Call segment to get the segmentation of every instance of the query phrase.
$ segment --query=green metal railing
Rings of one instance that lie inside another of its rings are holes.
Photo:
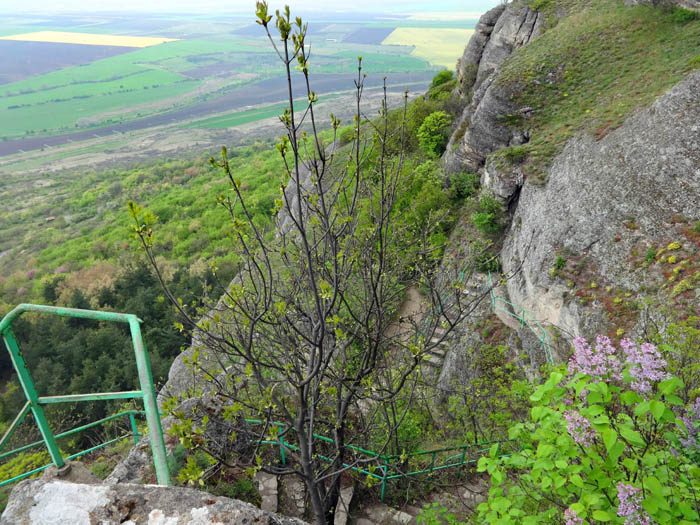
[[[121,417],[128,416],[131,424],[131,432],[99,444],[77,453],[67,456],[64,460],[72,460],[110,445],[128,437],[133,437],[135,445],[138,443],[141,435],[136,424],[135,416],[146,413],[143,411],[130,410],[121,412],[94,422],[74,428],[70,430],[54,436],[56,440],[102,424]],[[54,464],[53,462],[46,465],[34,469],[9,479],[0,482],[0,487],[20,480],[29,477],[46,469]],[[43,445],[45,441],[41,440],[0,454],[0,459]],[[27,409],[28,402],[23,410]]]
[[[22,409],[0,440],[0,452],[8,443],[27,414],[31,412],[42,436],[42,441],[30,444],[0,455],[0,459],[45,443],[53,464],[58,468],[63,468],[65,462],[112,443],[120,438],[64,458],[56,442],[58,438],[64,437],[126,415],[130,420],[134,437],[137,441],[139,436],[134,417],[138,414],[144,413],[148,425],[156,475],[159,485],[170,485],[170,478],[166,458],[165,446],[146,346],[143,341],[140,329],[141,320],[132,314],[127,314],[28,304],[21,304],[6,315],[0,322],[0,333],[10,354],[11,359],[27,401]],[[129,325],[141,389],[132,391],[53,396],[39,396],[21,353],[18,342],[12,330],[12,322],[26,311],[67,317],[126,323]],[[43,407],[48,404],[74,402],[114,400],[112,399],[143,399],[144,411],[126,411],[57,435],[53,434],[46,419]],[[0,485],[16,481],[40,471],[51,465],[48,465],[9,480],[3,481]]]
[[[355,455],[363,455],[367,458],[356,464],[344,463],[343,467],[351,471],[364,475],[380,484],[380,499],[384,501],[387,484],[392,481],[454,468],[461,472],[464,466],[475,464],[480,457],[490,453],[492,446],[497,446],[496,453],[499,457],[509,456],[514,442],[503,440],[477,443],[398,455],[383,455],[352,445],[346,445],[345,448]],[[260,440],[259,444],[279,446],[280,460],[283,465],[287,464],[286,450],[297,451],[301,449],[284,438],[289,429],[284,423],[269,421],[268,425],[273,428],[276,439]],[[313,433],[315,438],[328,443],[334,442],[331,438]],[[316,453],[315,457],[330,463],[334,461],[331,457]],[[257,419],[245,419],[250,424],[265,424],[265,422]]]
[[[536,320],[529,315],[524,308],[518,307],[512,303],[502,298],[495,295],[490,272],[488,278],[489,288],[491,300],[491,305],[494,312],[499,311],[519,321],[522,327],[526,327],[535,334],[540,343],[541,347],[545,354],[547,360],[550,364],[554,364],[553,356],[546,329]]]

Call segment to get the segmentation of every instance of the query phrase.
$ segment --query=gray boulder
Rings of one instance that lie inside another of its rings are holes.
[[[235,524],[278,525],[304,525],[303,521],[293,518],[289,518],[263,511],[247,503],[186,488],[128,484],[100,485],[68,482],[57,479],[43,479],[23,481],[12,491],[8,504],[0,519],[0,524],[15,525],[109,525],[115,524],[144,525],[231,525]]]

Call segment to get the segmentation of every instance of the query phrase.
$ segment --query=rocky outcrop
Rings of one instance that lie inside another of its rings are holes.
[[[658,99],[652,106],[628,118],[622,126],[599,141],[588,135],[571,140],[550,168],[546,186],[527,184],[522,188],[510,231],[504,245],[501,258],[505,272],[522,262],[523,268],[517,279],[507,282],[511,301],[521,305],[539,319],[557,326],[572,335],[590,336],[606,327],[607,318],[596,305],[582,305],[572,298],[567,284],[551,277],[551,269],[558,254],[579,260],[584,265],[595,270],[599,283],[634,294],[652,286],[648,272],[630,262],[632,255],[652,246],[663,246],[676,239],[668,238],[678,220],[697,221],[700,216],[700,72],[695,72]]]
[[[247,503],[186,488],[125,484],[108,485],[76,483],[55,479],[43,479],[23,481],[12,491],[8,504],[0,519],[2,525],[90,525],[98,523],[105,525],[127,524],[132,525],[218,525],[241,524],[276,525],[304,525],[303,521],[293,518],[289,518],[263,511]]]
[[[447,171],[452,173],[464,170],[475,172],[482,167],[488,154],[502,147],[527,142],[527,136],[508,125],[508,117],[519,114],[520,109],[512,100],[514,93],[505,85],[495,82],[500,66],[513,51],[529,42],[544,30],[544,19],[539,13],[526,7],[511,4],[494,8],[481,17],[474,34],[458,64],[459,91],[470,101],[457,124],[457,131],[451,138],[443,160]]]

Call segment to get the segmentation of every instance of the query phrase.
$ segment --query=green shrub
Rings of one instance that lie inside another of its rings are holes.
[[[340,129],[338,135],[338,139],[340,146],[348,144],[352,141],[355,135],[355,129],[351,126],[347,126]]]
[[[698,447],[695,437],[700,426],[700,403],[694,402],[686,407],[678,395],[683,389],[683,381],[665,372],[666,364],[653,344],[623,340],[618,351],[607,337],[599,336],[593,345],[577,338],[568,368],[563,365],[556,368],[530,398],[533,404],[528,421],[515,423],[509,430],[509,438],[517,448],[506,455],[494,444],[487,457],[479,458],[477,471],[491,474],[488,502],[478,505],[478,523],[612,523],[616,524],[667,523],[698,523],[699,518],[696,495],[698,490]]]
[[[452,117],[444,111],[436,111],[427,116],[419,128],[417,134],[420,146],[423,151],[430,156],[437,158],[444,152],[449,139],[449,132],[452,121]]]
[[[501,219],[503,215],[502,204],[489,194],[484,194],[479,201],[476,212],[472,216],[472,221],[477,228],[485,235],[497,233],[502,229]]]
[[[453,71],[449,70],[443,70],[436,74],[431,83],[430,88],[431,90],[439,86],[448,82],[453,79],[453,75],[454,75]]]
[[[553,0],[535,0],[530,2],[529,6],[532,10],[541,12],[545,11],[553,5]]]
[[[417,517],[416,520],[419,525],[457,525],[463,523],[457,520],[453,513],[449,512],[443,505],[438,502],[435,502],[431,504],[426,504]]]
[[[649,264],[653,263],[655,260],[657,252],[654,248],[649,248],[646,252],[644,257],[644,261]]]
[[[527,158],[528,154],[526,149],[522,146],[512,146],[504,149],[502,153],[504,158],[511,164],[520,164]]]
[[[215,495],[240,500],[251,504],[257,506],[261,505],[261,496],[254,481],[249,478],[244,478],[231,482],[220,480],[212,485],[207,487],[208,492]]]
[[[682,8],[677,8],[672,11],[671,15],[671,19],[675,22],[679,24],[684,24],[700,19],[700,13],[690,10]]]
[[[452,184],[450,190],[450,196],[455,200],[461,200],[470,197],[476,193],[480,185],[480,179],[477,174],[465,172],[461,172],[451,176]]]

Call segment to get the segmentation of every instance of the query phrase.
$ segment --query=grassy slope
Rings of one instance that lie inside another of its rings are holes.
[[[531,141],[522,148],[529,156],[523,171],[535,180],[542,179],[545,167],[571,136],[585,132],[601,137],[621,124],[632,112],[649,105],[692,70],[700,67],[700,19],[681,23],[675,10],[644,6],[626,7],[618,0],[593,0],[583,9],[579,2],[537,2],[550,10],[568,8],[571,12],[555,26],[507,60],[503,67],[500,82],[510,85],[516,93],[521,107],[528,106],[535,109],[533,119],[520,123],[531,130]]]

